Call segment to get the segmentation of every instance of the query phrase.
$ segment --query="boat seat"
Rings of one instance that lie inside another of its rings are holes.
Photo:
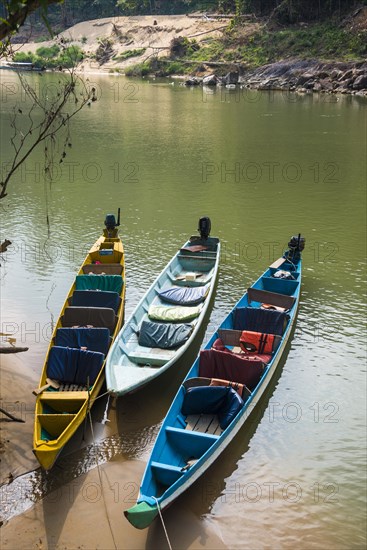
[[[64,314],[61,318],[61,323],[63,327],[75,327],[79,326],[81,327],[89,325],[93,327],[105,327],[109,329],[111,334],[113,333],[117,320],[114,310],[110,308],[102,308],[71,306],[64,309]]]
[[[244,405],[244,402],[237,392],[232,387],[218,386],[199,386],[186,389],[181,410],[181,412],[184,416],[198,414],[214,414],[218,415],[220,427],[225,430],[235,417]]]
[[[213,378],[197,377],[192,377],[185,380],[182,384],[185,389],[192,387],[207,386],[218,386],[232,387],[240,396],[244,401],[251,395],[251,391],[244,385],[237,382],[234,382],[229,380]]]
[[[243,341],[246,334],[252,334],[252,331],[240,331],[229,329],[218,329],[219,338],[213,343],[213,349],[224,351],[231,353],[245,353],[248,357],[254,356],[258,357],[265,363],[269,363],[272,357],[272,355],[278,347],[281,341],[281,336],[277,335],[270,335],[272,338],[272,350],[268,352],[255,350],[252,352],[248,350],[244,351],[241,339]],[[233,346],[235,349],[230,350],[225,346]],[[253,333],[257,335],[262,333]]]
[[[164,306],[152,305],[149,307],[148,314],[149,318],[154,320],[163,321],[173,322],[188,321],[192,320],[199,316],[202,309],[202,306]]]
[[[218,440],[219,435],[205,433],[168,426],[165,429],[167,439],[174,448],[181,454],[184,461],[186,462],[190,459],[195,458],[199,458]]]
[[[217,414],[195,414],[191,415],[186,415],[186,430],[196,431],[202,433],[210,434],[219,436],[222,432]]]
[[[252,392],[259,382],[264,372],[264,362],[257,358],[248,357],[244,354],[229,353],[224,351],[212,350],[201,350],[199,358],[199,377],[224,379],[243,384]]]
[[[287,309],[291,309],[296,301],[295,297],[259,289],[250,287],[252,288],[248,288],[247,293],[248,300],[249,306],[253,302],[269,304],[273,306],[279,307]]]
[[[89,264],[82,266],[82,270],[85,275],[91,273],[96,274],[121,275],[123,270],[123,266],[118,263],[114,264]]]
[[[140,346],[152,348],[171,349],[175,349],[183,345],[188,340],[193,329],[193,325],[189,324],[159,323],[144,320],[141,325],[139,331],[138,342]]]
[[[128,358],[130,360],[140,365],[151,366],[161,366],[168,362],[174,356],[176,352],[175,350],[158,348],[151,348],[140,346],[136,344],[130,347],[125,345],[121,339],[120,339],[118,343],[119,347]],[[132,367],[134,370],[136,373],[136,367]],[[124,373],[125,371],[127,367],[124,367]]]
[[[256,284],[255,288],[259,288],[259,290],[263,290],[285,295],[291,296],[296,292],[299,285],[299,281],[295,280],[279,278],[275,278],[273,277],[262,277]]]
[[[72,295],[70,299],[70,305],[74,306],[91,307],[101,307],[112,308],[116,314],[121,303],[121,298],[117,292],[106,291],[96,290],[75,290]]]
[[[91,386],[94,384],[104,362],[104,356],[102,353],[77,349],[60,347],[61,346],[53,346],[50,351],[48,358],[46,373],[49,378],[62,382],[71,384]]]
[[[282,257],[280,257],[272,263],[269,267],[270,268],[276,269],[283,265],[286,261],[286,258]]]
[[[170,486],[179,479],[184,473],[183,467],[176,466],[168,464],[160,463],[153,460],[150,465],[152,469],[154,475],[158,482],[166,486]]]
[[[175,286],[163,291],[158,293],[161,300],[165,302],[177,305],[182,305],[189,306],[196,305],[204,301],[210,289],[210,285],[204,285],[206,286],[189,287],[179,286]]]
[[[96,351],[105,354],[106,356],[111,342],[110,332],[108,328],[103,327],[99,328],[87,328],[84,327],[80,328],[58,328],[55,337],[55,345],[58,346],[74,348],[80,348],[84,347],[91,351]]]
[[[289,316],[284,312],[248,307],[239,307],[234,310],[233,317],[233,328],[236,330],[246,330],[282,336],[289,320]]]
[[[101,290],[106,291],[117,292],[117,294],[121,294],[123,284],[123,280],[121,275],[101,275],[99,276],[91,274],[89,275],[77,275],[75,285],[76,290]]]

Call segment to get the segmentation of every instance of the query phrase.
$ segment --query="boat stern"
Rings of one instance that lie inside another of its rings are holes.
[[[45,470],[51,469],[55,462],[59,454],[61,449],[53,447],[49,447],[45,445],[38,445],[33,448],[33,452],[42,468]]]
[[[135,528],[139,529],[143,529],[148,527],[152,522],[158,514],[158,505],[151,505],[144,501],[138,503],[129,509],[123,512],[127,519]]]

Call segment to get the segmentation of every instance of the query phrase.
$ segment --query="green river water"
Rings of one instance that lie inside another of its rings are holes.
[[[51,190],[42,180],[42,151],[31,156],[9,185],[9,196],[1,203],[1,240],[8,238],[14,243],[0,263],[2,332],[9,332],[31,349],[21,358],[36,381],[40,373],[50,334],[49,323],[56,319],[72,280],[89,247],[100,234],[105,214],[121,208],[121,235],[125,246],[127,267],[127,318],[142,295],[187,236],[196,232],[198,217],[206,215],[212,219],[212,234],[221,238],[223,249],[218,286],[204,342],[250,284],[281,254],[291,235],[301,232],[306,238],[301,304],[296,330],[277,378],[261,411],[248,430],[242,431],[211,470],[166,512],[167,527],[173,547],[218,548],[209,536],[221,541],[222,547],[243,549],[287,548],[348,549],[365,547],[366,344],[365,340],[366,102],[359,98],[218,89],[214,91],[182,87],[177,81],[129,80],[122,77],[90,76],[100,99],[90,107],[86,107],[72,123],[72,147],[63,163],[57,166]],[[96,428],[102,462],[121,461],[114,482],[126,491],[114,506],[128,508],[129,482],[135,492],[146,460],[167,408],[189,366],[188,362],[147,389],[115,404],[116,426],[107,432]],[[14,104],[23,102],[15,74],[2,75],[1,130],[1,160],[3,169],[11,154],[8,118]],[[84,453],[70,449],[70,460],[60,457],[71,480],[91,468],[87,447]],[[165,544],[160,524],[148,531],[143,547],[154,548]],[[30,492],[45,494],[54,488],[49,476],[46,491],[34,471]],[[31,75],[46,93],[58,77]],[[5,509],[9,530],[15,515],[23,511],[16,501]],[[138,475],[131,475],[128,464],[137,460],[143,463]],[[119,542],[119,548],[140,547],[133,538]],[[49,213],[50,235],[45,223]]]

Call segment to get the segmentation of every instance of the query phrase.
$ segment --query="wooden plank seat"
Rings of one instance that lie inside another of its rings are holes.
[[[272,263],[269,267],[274,269],[278,269],[280,267],[286,262],[286,258],[282,257],[280,257]]]
[[[181,453],[185,462],[192,458],[200,458],[211,446],[214,442],[218,439],[219,435],[204,433],[196,431],[186,430],[186,429],[167,426],[165,430],[167,439],[178,452]]]
[[[121,275],[123,269],[122,265],[118,263],[114,264],[89,264],[82,266],[82,270],[85,275],[91,273],[97,275],[103,274],[110,275]]]
[[[202,433],[215,433],[217,429],[217,422],[222,430],[226,429],[243,406],[244,402],[238,393],[230,386],[199,386],[187,388],[182,402],[181,413],[185,416],[198,415],[194,428],[198,427],[192,431],[199,431]]]
[[[151,463],[151,467],[155,477],[159,483],[166,486],[170,486],[180,478],[184,473],[183,467],[152,461]]]
[[[194,415],[188,415],[186,418],[186,422],[187,424],[186,429],[219,436],[222,432],[217,415],[203,414],[198,414]]]
[[[71,306],[64,309],[64,314],[61,318],[62,327],[103,327],[108,328],[111,334],[113,333],[117,320],[115,312],[112,308],[90,307]]]
[[[162,366],[174,356],[177,351],[173,349],[151,348],[143,346],[134,343],[131,347],[126,345],[120,339],[119,346],[127,357],[133,362],[141,365],[158,366]]]
[[[295,294],[299,285],[299,281],[292,279],[287,279],[271,277],[264,276],[256,284],[256,288],[267,291],[274,292],[280,294],[291,296]]]
[[[42,404],[47,406],[58,412],[73,413],[77,412],[85,402],[88,398],[88,391],[62,391],[47,391],[42,394],[40,398]]]
[[[247,293],[248,300],[249,306],[253,302],[269,304],[274,306],[279,307],[286,309],[291,309],[297,299],[293,296],[284,295],[279,293],[253,288],[248,288]]]

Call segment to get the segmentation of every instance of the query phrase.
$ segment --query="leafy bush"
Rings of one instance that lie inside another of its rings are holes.
[[[28,53],[22,52],[17,52],[12,59],[16,62],[26,62],[33,63],[36,67],[55,68],[57,67],[70,68],[74,66],[84,58],[84,55],[81,49],[77,46],[69,46],[62,51],[58,45],[54,45],[50,47],[41,47],[36,50],[36,54],[29,52]]]
[[[36,55],[45,59],[50,59],[54,58],[58,56],[60,52],[60,48],[57,44],[54,45],[50,47],[42,46],[44,47],[39,47],[36,51]]]
[[[146,50],[146,48],[138,48],[140,49],[129,50],[113,57],[112,59],[115,61],[123,61],[131,57],[134,57],[142,55]]]
[[[22,52],[18,52],[14,54],[13,59],[14,62],[23,63],[35,63],[36,59],[36,57],[33,53],[29,52],[28,53]]]
[[[145,76],[152,73],[153,71],[151,65],[151,63],[147,62],[143,62],[145,63],[140,63],[127,68],[125,72],[126,77],[127,76]]]

